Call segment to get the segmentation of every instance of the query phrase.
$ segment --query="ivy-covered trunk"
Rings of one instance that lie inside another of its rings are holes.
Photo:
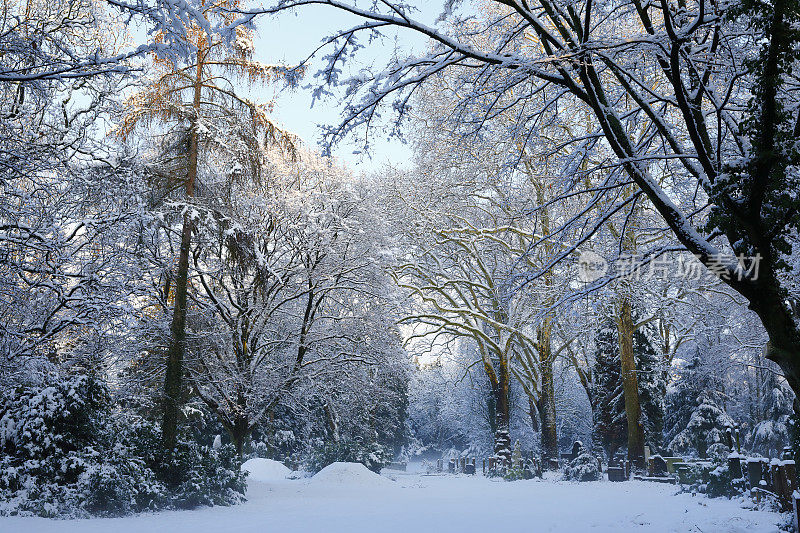
[[[557,433],[553,360],[550,335],[551,330],[549,318],[538,332],[537,344],[540,359],[539,366],[541,385],[539,397],[536,403],[541,425],[541,442],[543,466],[549,468],[552,460],[557,460],[559,456]]]
[[[512,451],[511,449],[510,426],[509,387],[508,376],[506,373],[493,388],[493,392],[495,397],[495,418],[496,422],[495,437],[495,456],[505,461],[510,465]],[[499,376],[503,376],[502,370]]]
[[[166,361],[162,429],[163,448],[170,455],[176,446],[182,389],[183,363],[185,348],[185,340],[189,259],[193,229],[193,221],[188,210],[184,213],[177,273],[175,279],[175,296],[172,321],[170,329],[171,335]],[[199,149],[198,126],[199,116],[193,116],[189,135],[189,149],[187,157],[187,173],[185,185],[185,194],[187,199],[193,197],[195,184],[198,172]],[[197,51],[196,77],[194,83],[193,110],[198,114],[201,103],[203,71],[203,51]]]
[[[641,420],[641,410],[638,381],[633,343],[634,326],[630,299],[623,297],[618,309],[617,326],[618,326],[624,399],[627,424],[628,459],[636,468],[644,468],[644,435]]]

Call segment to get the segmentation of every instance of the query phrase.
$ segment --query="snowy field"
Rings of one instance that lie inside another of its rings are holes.
[[[606,481],[583,483],[560,482],[553,479],[507,482],[482,477],[393,473],[378,476],[357,465],[338,463],[309,479],[282,479],[280,468],[254,467],[245,505],[225,508],[209,508],[193,511],[156,513],[123,518],[62,521],[33,518],[0,518],[0,531],[26,533],[129,533],[167,532],[171,533],[358,532],[489,532],[499,528],[514,531],[616,532],[623,531],[674,532],[776,532],[783,517],[775,513],[745,509],[740,502],[677,493],[675,486],[646,482],[611,483]]]

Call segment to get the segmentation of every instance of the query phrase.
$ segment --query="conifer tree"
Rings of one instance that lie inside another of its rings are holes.
[[[595,360],[592,372],[593,378],[592,407],[595,445],[603,449],[609,460],[626,441],[627,429],[621,371],[616,328],[612,322],[606,321],[596,334],[595,345]]]

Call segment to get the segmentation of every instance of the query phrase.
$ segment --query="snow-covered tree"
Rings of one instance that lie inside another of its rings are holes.
[[[235,17],[230,11],[238,6],[238,1],[216,2],[201,0],[198,12],[203,20],[186,20],[184,33],[193,50],[189,57],[151,54],[150,75],[143,88],[128,99],[128,112],[118,131],[122,137],[128,137],[138,128],[155,123],[160,124],[176,137],[178,157],[166,178],[168,186],[182,189],[184,194],[179,253],[175,271],[168,274],[174,297],[169,345],[167,351],[163,411],[164,449],[173,449],[177,435],[186,335],[187,293],[193,232],[196,222],[191,202],[196,193],[224,195],[224,191],[215,190],[220,184],[219,176],[210,176],[210,182],[204,184],[199,178],[205,170],[201,167],[220,152],[232,151],[238,168],[254,179],[259,179],[265,144],[280,144],[291,146],[291,138],[272,122],[267,104],[258,104],[238,95],[234,86],[235,79],[244,80],[250,84],[267,83],[281,79],[293,84],[298,74],[283,66],[264,64],[253,59],[253,32],[242,26],[236,27],[233,43],[220,33],[209,30],[212,23],[233,24]],[[162,31],[156,35],[156,41],[164,41],[170,36]]]
[[[198,243],[194,252],[191,299],[198,307],[188,318],[191,337],[187,364],[198,394],[220,417],[240,453],[250,432],[278,403],[299,389],[303,394],[327,397],[323,389],[328,379],[331,397],[348,389],[334,386],[335,379],[342,379],[358,365],[382,365],[397,357],[398,337],[393,338],[386,277],[382,270],[388,257],[371,201],[356,189],[357,181],[329,160],[303,150],[294,163],[275,154],[268,175],[261,184],[252,180],[232,185],[227,200],[197,221]],[[335,426],[336,400],[331,399],[323,407]],[[339,439],[332,428],[332,439]]]
[[[675,10],[670,4],[648,5],[632,0],[609,11],[607,5],[589,0],[573,3],[551,0],[528,3],[493,1],[477,6],[459,2],[446,2],[440,22],[428,25],[415,17],[414,8],[402,2],[384,2],[366,6],[341,0],[285,0],[251,13],[275,13],[305,5],[326,4],[362,17],[359,24],[326,39],[332,50],[322,68],[324,83],[339,83],[340,63],[360,46],[359,36],[394,27],[415,31],[431,39],[433,45],[422,55],[394,55],[386,69],[359,72],[348,86],[349,105],[341,124],[328,130],[331,142],[359,127],[373,125],[385,106],[406,118],[412,109],[410,94],[445,70],[455,72],[454,108],[446,121],[460,124],[465,133],[482,132],[508,106],[504,95],[511,95],[522,106],[515,121],[521,139],[529,138],[552,107],[578,105],[590,113],[592,134],[573,137],[568,144],[574,149],[564,160],[565,169],[581,171],[578,163],[596,149],[610,150],[614,163],[599,183],[575,179],[575,171],[564,172],[560,181],[561,198],[582,196],[587,199],[583,217],[571,217],[552,233],[558,236],[566,225],[580,228],[571,244],[575,248],[601,230],[604,212],[633,212],[639,200],[648,202],[680,245],[655,241],[644,256],[654,258],[670,249],[685,249],[749,302],[770,337],[768,357],[778,363],[793,390],[800,393],[800,337],[787,258],[795,245],[797,203],[796,94],[794,88],[796,33],[791,29],[798,7],[788,0],[767,4],[747,1],[720,7],[697,1]],[[542,91],[550,94],[547,105],[535,105]],[[617,194],[631,183],[636,186],[633,196]],[[602,211],[594,209],[600,199],[607,205]],[[708,62],[710,55],[726,60]],[[598,170],[587,164],[587,174]]]

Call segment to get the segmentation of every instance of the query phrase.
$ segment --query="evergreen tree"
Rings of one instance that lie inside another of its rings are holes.
[[[622,383],[621,369],[616,329],[612,322],[606,321],[596,334],[595,345],[595,361],[593,369],[594,380],[593,385],[592,405],[595,445],[603,449],[607,457],[611,458],[626,441],[627,430]]]
[[[670,452],[680,454],[693,453],[704,459],[708,448],[712,443],[726,443],[725,429],[733,425],[733,421],[721,406],[723,404],[716,375],[704,367],[698,354],[680,373],[679,378],[669,389],[666,396],[665,439],[666,447]]]
[[[662,368],[662,360],[652,343],[648,334],[650,330],[646,325],[635,331],[633,337],[634,350],[637,368],[639,389],[642,411],[642,420],[645,436],[645,441],[653,451],[661,449],[664,426],[664,398],[666,391],[666,385]]]
[[[780,380],[776,374],[770,373],[765,384],[768,391],[763,402],[763,408],[764,418],[756,423],[747,436],[746,441],[749,450],[759,453],[766,457],[780,457],[784,447],[789,445],[789,421],[792,410],[793,395],[784,381]]]

